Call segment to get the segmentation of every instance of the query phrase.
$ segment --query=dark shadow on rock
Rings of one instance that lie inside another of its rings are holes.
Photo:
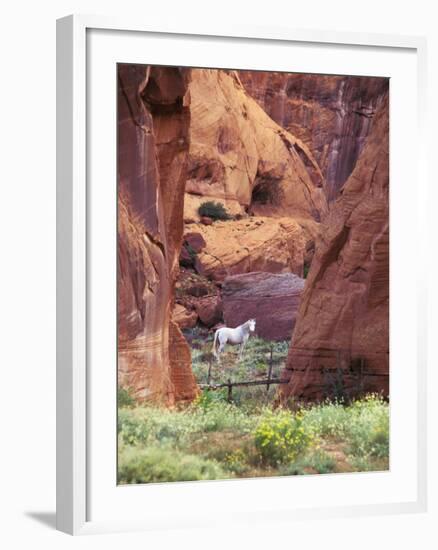
[[[38,512],[28,511],[24,513],[28,517],[52,529],[56,529],[56,512]]]

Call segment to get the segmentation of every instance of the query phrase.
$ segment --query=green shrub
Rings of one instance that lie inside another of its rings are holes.
[[[175,445],[183,443],[194,430],[190,417],[184,414],[180,414],[176,411],[150,407],[139,407],[136,409],[121,409],[118,413],[118,429],[120,437],[123,443],[133,445],[153,445],[157,443],[165,444],[170,443]]]
[[[382,398],[375,394],[371,394],[346,406],[338,402],[328,402],[303,410],[303,419],[304,425],[312,430],[316,436],[321,438],[332,437],[343,440],[347,443],[349,453],[355,456],[383,458],[389,456],[389,406]]]
[[[279,471],[279,475],[285,476],[306,474],[311,473],[325,474],[334,472],[336,465],[335,459],[323,450],[318,449],[303,457],[298,457],[296,460],[282,466]]]
[[[118,407],[133,407],[136,403],[135,399],[132,395],[132,391],[130,388],[118,387],[117,395],[117,399]]]
[[[299,453],[305,451],[312,441],[313,436],[310,430],[306,430],[303,421],[302,415],[298,413],[294,415],[288,411],[284,410],[273,411],[268,408],[254,431],[254,442],[257,450],[263,462],[273,466],[291,461],[295,459]]]
[[[147,407],[139,407],[135,409],[120,409],[118,413],[118,430],[122,442],[131,445],[153,445],[159,443],[183,447],[193,434],[204,434],[210,432],[229,430],[242,434],[249,433],[255,425],[257,418],[249,416],[242,410],[232,404],[226,403],[220,399],[220,394],[212,395],[216,392],[207,392],[208,397],[201,397],[190,407],[181,411],[161,408]]]
[[[231,430],[237,433],[249,433],[253,427],[257,419],[249,416],[245,412],[234,405],[221,401],[212,401],[208,408],[204,409],[194,409],[192,414],[200,432],[206,432]]]
[[[316,436],[323,438],[329,436],[337,438],[344,438],[347,429],[350,417],[348,408],[341,403],[327,401],[321,404],[313,406],[302,411],[304,424],[307,428],[311,429]]]
[[[285,476],[304,475],[308,473],[305,469],[305,466],[301,460],[297,460],[282,466],[279,470],[278,475]]]
[[[194,404],[197,407],[199,407],[204,410],[211,408],[212,405],[216,403],[225,403],[227,399],[225,389],[220,390],[216,390],[204,389],[200,394],[196,400]]]
[[[331,473],[334,472],[336,465],[335,459],[326,452],[322,450],[318,449],[306,458],[306,464],[315,471],[319,474]]]
[[[346,436],[347,441],[349,445],[349,452],[356,457],[370,457],[383,458],[389,456],[389,411],[388,405],[381,397],[374,395],[370,395],[365,398],[355,402],[349,407],[351,413]]]
[[[364,472],[376,470],[375,466],[373,464],[368,458],[354,456],[350,456],[349,462],[355,472]]]
[[[223,463],[223,467],[228,471],[240,476],[248,471],[250,467],[247,462],[247,457],[242,449],[240,449],[226,454]]]
[[[210,201],[202,203],[199,207],[198,212],[200,216],[208,217],[214,220],[229,220],[233,218],[227,211],[222,203],[218,202]]]
[[[212,479],[221,479],[228,477],[218,463],[192,455],[184,454],[170,448],[148,447],[123,447],[119,450],[118,473],[118,482],[122,484],[203,480]]]

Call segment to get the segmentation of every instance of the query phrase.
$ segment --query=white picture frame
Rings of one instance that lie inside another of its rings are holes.
[[[159,513],[154,519],[137,517],[131,519],[109,513],[106,517],[95,520],[89,515],[93,457],[89,426],[95,395],[91,390],[91,339],[89,318],[91,298],[90,291],[90,233],[94,217],[88,185],[90,176],[89,109],[87,102],[90,84],[90,31],[96,30],[111,33],[135,33],[136,37],[149,35],[163,39],[169,38],[181,45],[193,39],[230,41],[237,40],[244,45],[261,42],[274,46],[291,44],[367,48],[376,55],[385,51],[410,52],[415,58],[416,125],[420,144],[411,157],[417,181],[416,191],[418,226],[413,229],[416,243],[425,243],[426,182],[423,140],[425,115],[426,42],[420,37],[293,30],[285,28],[268,28],[234,27],[229,29],[201,28],[178,28],[178,24],[152,28],[140,22],[103,17],[74,15],[58,20],[57,25],[57,529],[72,534],[80,534],[120,530],[161,528],[184,525],[188,518],[182,514],[179,522],[176,515]],[[415,349],[416,360],[415,369],[416,400],[415,431],[416,444],[412,464],[415,464],[413,497],[399,500],[391,499],[372,504],[356,501],[350,505],[342,504],[330,507],[316,503],[314,507],[284,506],[280,509],[247,509],[244,516],[236,515],[236,521],[249,520],[319,517],[425,511],[426,507],[426,308],[426,286],[424,276],[419,272],[413,315],[417,314]],[[265,480],[245,480],[243,485],[231,485],[237,482],[197,482],[203,497],[239,491],[239,487],[250,488]],[[160,495],[167,499],[168,487],[156,484],[152,490],[158,504]],[[193,490],[193,484],[177,484],[178,498],[186,491]],[[193,525],[208,525],[201,517],[193,517]],[[391,215],[396,220],[398,209],[391,209]],[[312,476],[314,486],[320,476]],[[174,64],[182,63],[179,57]],[[114,164],[115,158],[107,162]]]

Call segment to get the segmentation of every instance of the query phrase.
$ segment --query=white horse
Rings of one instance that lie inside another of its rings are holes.
[[[235,328],[224,327],[216,330],[214,337],[213,348],[213,353],[219,363],[220,361],[220,355],[223,351],[226,344],[236,345],[240,345],[239,352],[239,359],[242,358],[243,351],[251,332],[255,332],[256,321],[255,319],[251,319],[243,324]],[[220,342],[217,350],[217,342]]]

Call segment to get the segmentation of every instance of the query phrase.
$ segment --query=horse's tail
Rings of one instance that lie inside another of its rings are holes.
[[[218,335],[219,331],[219,329],[215,331],[213,345],[212,351],[214,356],[217,358],[218,358],[217,352],[216,348]]]

